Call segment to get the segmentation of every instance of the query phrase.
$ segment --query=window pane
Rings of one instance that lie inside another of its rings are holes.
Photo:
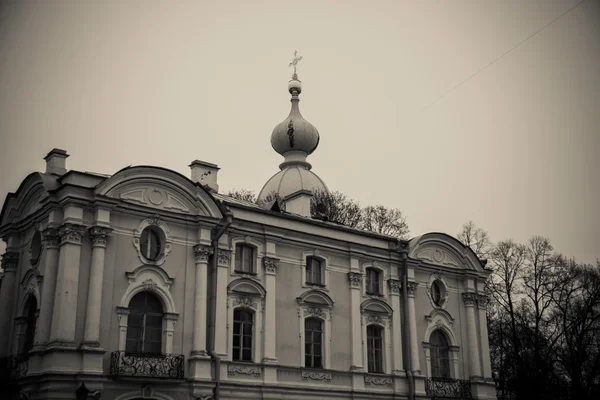
[[[246,348],[251,348],[252,346],[252,337],[250,336],[243,336],[243,347]]]
[[[241,340],[239,335],[234,334],[233,339],[233,346],[235,347],[239,347],[240,345],[240,340]]]
[[[251,353],[251,349],[246,349],[244,348],[242,352],[242,360],[245,361],[252,361]]]
[[[161,342],[151,341],[145,341],[144,346],[144,352],[147,353],[159,354],[163,351],[162,350]]]

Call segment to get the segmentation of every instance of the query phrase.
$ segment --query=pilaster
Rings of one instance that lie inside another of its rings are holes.
[[[195,281],[194,304],[194,321],[193,344],[192,356],[207,357],[206,348],[207,322],[206,314],[208,309],[207,296],[208,264],[210,256],[214,253],[214,249],[209,246],[199,244],[194,247],[194,251],[196,266]]]
[[[408,282],[407,288],[406,288],[408,296],[408,316],[409,322],[410,336],[410,353],[412,370],[419,375],[421,372],[419,358],[419,352],[417,332],[416,316],[415,303],[415,297],[418,286],[418,282]]]
[[[351,371],[364,372],[365,368],[363,362],[363,352],[361,316],[360,303],[361,305],[361,296],[362,274],[357,271],[348,272],[348,277],[351,297],[350,301],[351,315],[351,327],[352,349],[352,362]]]
[[[487,295],[483,294],[479,294],[477,299],[479,327],[479,331],[481,347],[482,369],[484,379],[492,379],[491,365],[489,344],[487,320],[487,307],[489,300]]]
[[[227,303],[228,305],[227,296],[228,296],[227,292],[229,269],[231,257],[231,252],[223,249],[219,249],[217,255],[217,294],[215,324],[215,350],[219,355],[226,356],[227,354],[227,314]]]
[[[19,260],[19,253],[15,251],[6,251],[2,258],[2,266],[4,270],[4,276],[2,280],[2,289],[0,292],[0,326],[7,328],[12,325],[11,317],[14,306],[14,297],[16,286],[16,276]],[[10,336],[8,328],[5,333],[0,335],[0,356],[6,356],[9,352]]]
[[[42,283],[40,312],[36,332],[34,350],[42,350],[49,340],[52,321],[54,302],[54,297],[56,290],[57,274],[59,259],[59,251],[60,239],[57,228],[49,227],[41,232],[42,236],[42,241],[46,252],[44,272],[44,278]]]
[[[79,277],[81,244],[85,231],[84,225],[69,223],[62,225],[59,231],[60,241],[60,250],[56,288],[49,346],[55,347],[68,348],[74,347],[75,343],[75,331]]]
[[[471,379],[477,379],[481,378],[479,351],[478,353],[479,347],[478,343],[475,310],[478,296],[474,293],[463,293],[463,299],[466,311],[467,333],[469,364],[469,371]]]
[[[276,352],[276,274],[279,263],[279,259],[270,257],[263,257],[263,265],[266,294],[266,299],[264,321],[264,330],[265,334],[264,339],[265,343],[263,364],[277,363]]]
[[[402,363],[403,358],[402,355],[402,343],[401,320],[400,316],[401,314],[400,295],[401,291],[401,281],[394,279],[388,280],[389,290],[391,297],[391,304],[393,312],[392,321],[392,332],[393,342],[392,340],[393,355],[392,374],[397,375],[404,375],[403,369],[404,370]]]

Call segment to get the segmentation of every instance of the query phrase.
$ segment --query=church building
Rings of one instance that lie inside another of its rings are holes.
[[[484,283],[490,272],[472,250],[447,234],[434,232],[405,240],[311,218],[311,199],[316,190],[329,190],[306,159],[319,147],[319,131],[300,114],[299,102],[302,86],[295,72],[287,87],[291,97],[291,114],[272,131],[271,146],[284,157],[278,172],[265,183],[256,203],[229,197],[219,192],[218,166],[204,161],[191,161],[189,177],[155,165],[129,166],[109,175],[67,169],[68,152],[55,148],[46,155],[46,171],[30,173],[5,201],[0,217],[0,237],[6,242],[0,290],[0,392],[17,399],[187,400],[280,399],[495,399],[489,352]]]

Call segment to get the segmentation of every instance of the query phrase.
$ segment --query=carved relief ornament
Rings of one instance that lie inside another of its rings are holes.
[[[489,302],[489,296],[488,296],[484,294],[479,294],[477,298],[477,303],[479,308],[484,309],[486,309]]]
[[[82,239],[85,233],[85,227],[82,225],[68,223],[61,226],[59,230],[60,242],[61,245],[67,243],[80,245],[82,243]]]
[[[309,380],[307,379],[316,380],[322,380],[327,382],[331,382],[333,376],[329,373],[311,372],[307,371],[303,371],[301,377],[302,380]]]
[[[276,274],[277,269],[279,264],[279,259],[270,257],[263,257],[263,265],[264,269],[267,274]]]
[[[391,294],[399,295],[402,285],[400,280],[393,279],[389,279],[388,281],[389,289]]]
[[[376,385],[374,386],[379,386],[392,387],[392,379],[388,378],[378,377],[369,376],[365,376],[364,380],[365,386]]]
[[[113,228],[104,227],[98,226],[94,226],[89,229],[89,231],[93,246],[102,246],[102,247],[106,246],[108,240],[112,235]]]
[[[409,296],[414,296],[419,285],[417,282],[408,282],[407,287],[407,291]]]
[[[463,300],[466,306],[475,306],[477,302],[478,298],[478,295],[474,293],[463,293]]]
[[[230,261],[231,257],[231,252],[227,250],[223,250],[219,249],[217,255],[217,260],[218,266],[220,266],[224,267],[229,266]]]
[[[214,249],[212,247],[204,245],[199,244],[194,246],[194,252],[195,258],[197,263],[208,263],[209,257],[214,253]]]
[[[16,271],[16,270],[18,266],[19,257],[19,253],[11,251],[6,251],[2,257],[2,267],[5,272],[9,272]]]
[[[260,367],[254,367],[235,365],[229,365],[228,368],[228,376],[243,375],[250,375],[256,377],[260,377],[261,375],[261,371]]]
[[[43,242],[45,247],[50,248],[56,248],[59,246],[60,242],[60,238],[58,229],[49,227],[41,231],[42,238],[42,242]]]
[[[357,272],[348,272],[348,277],[351,289],[352,288],[360,288],[362,281],[362,274]]]

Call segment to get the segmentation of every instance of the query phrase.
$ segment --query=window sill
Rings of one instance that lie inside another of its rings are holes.
[[[366,294],[369,296],[379,297],[383,297],[385,296],[381,293],[369,292],[367,290]]]

